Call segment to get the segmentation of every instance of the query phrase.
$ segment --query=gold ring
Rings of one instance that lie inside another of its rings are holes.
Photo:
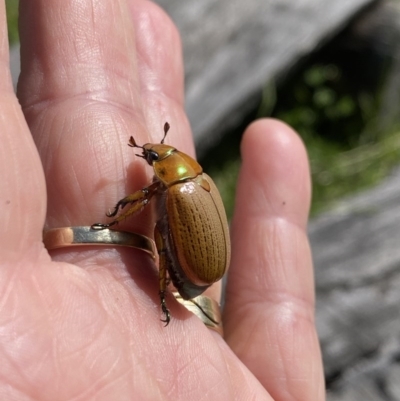
[[[183,299],[178,292],[174,292],[173,294],[179,303],[180,303],[197,316],[208,328],[213,330],[223,336],[223,330],[221,312],[219,303],[213,299],[209,297],[202,295],[196,297],[192,299],[188,300]]]
[[[43,241],[46,249],[51,250],[61,248],[77,246],[122,246],[136,248],[148,253],[155,259],[155,254],[156,254],[154,241],[147,237],[136,233],[106,229],[98,230],[91,229],[91,226],[76,226],[72,227],[64,227],[47,230],[43,234]]]
[[[49,250],[79,246],[119,246],[130,247],[141,250],[150,254],[155,260],[156,249],[154,241],[146,236],[131,232],[112,230],[109,229],[95,230],[88,226],[74,226],[72,227],[64,227],[52,229],[43,232],[43,240],[45,247]],[[193,313],[209,328],[217,332],[222,336],[223,332],[220,307],[217,301],[209,297],[201,295],[189,300],[184,300],[178,292],[174,292],[173,294],[179,303],[180,303]]]

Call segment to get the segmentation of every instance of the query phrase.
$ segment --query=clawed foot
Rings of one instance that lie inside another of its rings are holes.
[[[125,200],[120,200],[115,206],[113,211],[110,211],[106,213],[107,218],[108,217],[112,217],[116,216],[120,209],[122,209],[126,206],[128,202],[124,201]]]
[[[168,326],[169,323],[171,318],[170,312],[166,304],[164,291],[160,291],[160,296],[162,313],[164,314],[165,318],[160,320],[165,323],[165,327]]]

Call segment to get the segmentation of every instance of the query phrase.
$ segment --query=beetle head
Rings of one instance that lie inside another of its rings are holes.
[[[142,146],[138,145],[132,135],[129,141],[128,146],[142,149],[142,154],[137,154],[135,155],[144,159],[151,165],[155,162],[163,159],[168,156],[171,152],[176,149],[163,143],[169,130],[170,126],[167,121],[164,125],[164,135],[160,143],[161,144],[154,144],[148,143]]]

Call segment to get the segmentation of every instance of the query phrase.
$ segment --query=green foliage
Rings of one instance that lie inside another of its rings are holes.
[[[370,90],[355,87],[345,70],[334,64],[317,63],[312,65],[291,83],[292,87],[283,90],[282,97],[284,101],[276,105],[274,116],[287,122],[299,132],[305,143],[310,157],[313,185],[313,194],[312,213],[316,213],[326,208],[339,198],[347,194],[372,185],[384,177],[399,160],[400,148],[399,135],[395,126],[391,127],[387,132],[380,132],[376,126],[376,118],[379,113],[380,103],[379,89],[374,93]]]
[[[283,120],[299,132],[307,148],[311,164],[313,187],[313,197],[311,213],[315,214],[326,209],[339,198],[372,185],[381,180],[400,159],[400,124],[393,122],[391,127],[382,131],[379,127],[378,121],[380,113],[380,88],[373,90],[366,85],[354,85],[354,77],[348,75],[347,71],[334,63],[315,62],[309,65],[277,91],[273,84],[266,85],[262,95],[262,100],[257,113],[249,118],[237,131],[229,134],[227,139],[201,161],[205,169],[214,179],[222,194],[229,217],[232,216],[237,175],[240,167],[239,145],[241,132],[254,117],[271,116]],[[223,154],[227,149],[229,154]]]
[[[313,212],[315,213],[325,209],[340,197],[358,190],[375,184],[387,175],[392,167],[400,162],[400,132],[384,136],[380,141],[374,142],[359,146],[347,151],[340,151],[335,152],[331,149],[327,149],[317,156],[311,155],[311,160],[313,183]],[[315,150],[322,147],[311,144],[311,149]],[[326,156],[326,160],[322,159]]]
[[[12,44],[17,43],[19,39],[18,30],[18,10],[19,0],[6,0],[6,7],[7,17],[8,31],[9,43]]]

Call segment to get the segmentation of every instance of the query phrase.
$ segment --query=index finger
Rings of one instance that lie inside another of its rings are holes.
[[[183,111],[183,84],[178,35],[166,18],[151,2],[122,0],[97,2],[89,1],[72,2],[68,1],[21,0],[20,8],[21,44],[21,76],[17,91],[41,157],[48,186],[48,199],[47,228],[72,225],[89,225],[99,220],[110,207],[128,193],[145,185],[151,176],[150,169],[144,169],[127,143],[132,134],[138,143],[159,142],[162,137],[162,128],[166,120],[172,126],[168,139],[178,146],[183,145],[186,151],[193,152],[189,127]],[[172,66],[168,73],[168,80],[162,79],[167,73],[160,74],[161,66]],[[144,234],[151,234],[146,227]]]
[[[48,207],[46,228],[88,225],[98,222],[108,222],[105,212],[113,207],[119,199],[150,184],[152,169],[135,156],[135,151],[127,145],[130,136],[134,136],[139,145],[149,142],[160,143],[164,124],[167,120],[171,127],[167,139],[168,143],[189,154],[194,154],[194,147],[183,103],[183,69],[179,35],[171,21],[154,3],[145,0],[133,1],[123,0],[95,2],[87,0],[77,2],[34,0],[21,0],[21,28],[22,72],[19,87],[19,95],[42,159],[48,187]],[[128,229],[152,237],[154,224],[149,207],[140,214],[120,224],[119,229]],[[73,257],[67,261],[92,264],[93,260],[86,260],[72,251]],[[99,257],[100,264],[106,263]]]

